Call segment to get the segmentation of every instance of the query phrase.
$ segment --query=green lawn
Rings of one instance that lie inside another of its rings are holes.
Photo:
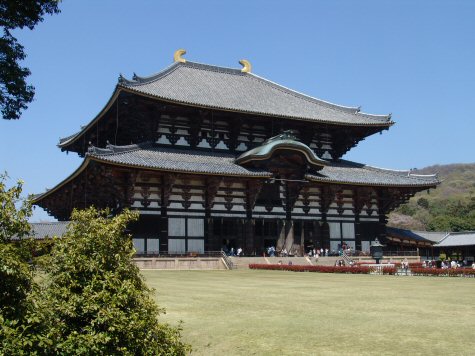
[[[143,271],[149,285],[157,290],[157,302],[168,311],[160,320],[175,324],[180,320],[184,321],[184,339],[194,347],[193,355],[357,355],[363,354],[426,355],[475,355],[475,278],[453,278],[327,274],[321,273],[297,273],[291,272],[238,270],[234,271]]]

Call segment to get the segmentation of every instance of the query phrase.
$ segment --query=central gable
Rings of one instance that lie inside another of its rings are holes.
[[[298,179],[302,178],[306,173],[319,171],[328,163],[324,160],[320,159],[311,148],[301,142],[297,141],[293,132],[289,130],[282,133],[263,142],[263,144],[242,154],[236,159],[236,163],[245,167],[263,169],[272,173],[276,176],[289,179],[293,178]]]

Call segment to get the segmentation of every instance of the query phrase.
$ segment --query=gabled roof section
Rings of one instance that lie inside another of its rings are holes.
[[[393,123],[390,115],[373,115],[360,112],[360,107],[350,107],[338,105],[303,94],[280,85],[251,73],[245,73],[240,70],[186,61],[186,63],[176,62],[161,72],[148,77],[141,77],[136,75],[130,80],[120,77],[118,86],[125,89],[138,93],[172,102],[213,109],[308,121],[345,125],[390,127]]]
[[[66,233],[69,222],[57,221],[59,222],[47,222],[29,223],[30,227],[30,232],[27,236],[38,240],[42,240],[46,238],[61,237]],[[20,240],[16,235],[12,240]]]
[[[262,143],[261,145],[242,154],[236,159],[236,164],[242,165],[254,161],[260,161],[269,159],[275,152],[280,150],[289,151],[296,151],[302,153],[305,157],[309,165],[310,165],[316,170],[322,169],[327,162],[319,158],[308,146],[301,142],[297,141],[295,137],[291,131],[285,131],[285,132],[277,136],[270,138]]]

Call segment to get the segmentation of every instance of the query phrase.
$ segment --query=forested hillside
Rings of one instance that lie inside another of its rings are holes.
[[[435,189],[431,189],[429,193],[426,191],[416,194],[407,204],[400,206],[397,210],[390,214],[388,225],[401,228],[418,230],[437,231],[460,231],[475,230],[475,163],[473,164],[462,164],[436,165],[420,169],[413,170],[413,173],[420,174],[425,174],[438,173],[439,179],[443,182]]]

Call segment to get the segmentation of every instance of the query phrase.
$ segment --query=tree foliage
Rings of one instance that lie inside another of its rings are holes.
[[[20,66],[20,62],[26,58],[24,48],[12,34],[12,30],[17,29],[29,28],[31,30],[35,27],[37,23],[43,21],[44,15],[57,13],[60,11],[58,7],[58,0],[0,0],[0,25],[3,31],[2,37],[0,39],[0,110],[4,119],[18,119],[22,112],[33,99],[34,95],[34,87],[26,83],[26,79],[30,74],[30,69]]]
[[[431,231],[475,231],[475,164],[453,164],[451,165],[435,166],[422,169],[416,172],[424,174],[436,172],[440,173],[441,184],[435,190],[431,190],[430,194],[423,192],[418,193],[407,203],[400,206],[390,218],[390,224],[399,228],[418,229],[422,228]],[[404,219],[405,216],[412,219]]]
[[[12,187],[7,189],[6,182],[8,177],[5,173],[0,176],[0,243],[8,242],[15,236],[18,238],[22,238],[29,234],[30,228],[27,220],[31,215],[31,204],[27,201],[21,199],[21,197],[23,182],[19,181]],[[19,208],[16,207],[20,204]]]
[[[31,258],[30,250],[28,242],[21,241],[22,238],[28,235],[29,231],[28,217],[31,216],[31,207],[29,203],[24,201],[20,202],[20,197],[22,190],[22,182],[20,181],[10,188],[6,187],[7,175],[0,175],[0,281],[1,285],[0,292],[0,350],[3,349],[3,345],[9,334],[15,331],[16,326],[24,322],[24,319],[29,307],[29,302],[28,297],[34,286],[32,272],[28,262]],[[11,242],[14,237],[16,238],[15,243]]]
[[[151,292],[131,259],[134,253],[131,237],[124,232],[129,222],[137,218],[138,214],[128,211],[111,218],[108,211],[98,211],[92,208],[82,211],[74,211],[67,233],[55,243],[45,270],[47,278],[40,288],[31,294],[35,305],[29,312],[26,318],[27,322],[12,340],[10,347],[28,353],[51,354],[114,354],[137,355],[184,355],[190,348],[180,340],[180,329],[159,323],[157,316],[165,311],[157,307],[152,298]]]

